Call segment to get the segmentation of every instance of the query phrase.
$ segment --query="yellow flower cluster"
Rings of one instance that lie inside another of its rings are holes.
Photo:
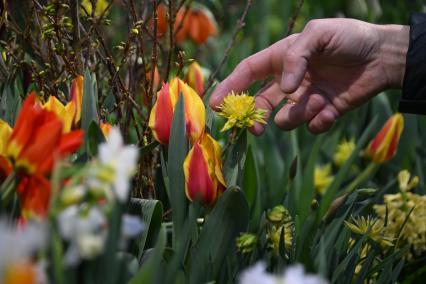
[[[333,160],[334,164],[338,167],[342,167],[344,163],[347,161],[354,150],[356,145],[355,144],[355,140],[353,139],[348,140],[344,139],[339,143],[337,147],[336,152],[333,156]]]
[[[353,233],[357,234],[362,235],[368,234],[368,238],[378,243],[384,247],[389,246],[393,246],[393,239],[385,235],[385,228],[382,221],[376,218],[373,218],[369,216],[366,218],[363,216],[355,218],[353,216],[351,222],[345,221],[345,226],[350,229]]]
[[[223,103],[219,106],[220,110],[219,115],[225,117],[227,120],[221,131],[225,131],[234,127],[241,128],[251,127],[256,122],[266,124],[266,121],[264,119],[266,111],[262,109],[257,109],[255,105],[255,98],[245,93],[237,94],[232,92],[227,96],[225,97]]]
[[[323,195],[328,187],[332,182],[333,180],[332,169],[331,164],[324,164],[326,165],[316,166],[316,167],[314,171],[314,185],[315,189],[319,194]]]
[[[421,254],[426,251],[426,196],[419,195],[408,191],[417,185],[418,181],[418,177],[414,177],[410,180],[410,174],[406,171],[401,171],[398,176],[400,189],[400,192],[395,194],[388,194],[384,195],[384,204],[380,205],[374,205],[374,209],[379,218],[384,222],[387,213],[387,225],[385,228],[385,235],[392,237],[396,237],[405,221],[406,223],[402,229],[400,237],[396,245],[399,247],[409,244],[411,249],[407,254],[405,258],[410,259]]]

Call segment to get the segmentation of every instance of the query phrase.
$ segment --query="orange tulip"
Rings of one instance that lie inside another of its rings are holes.
[[[46,218],[49,207],[51,195],[51,188],[50,183],[44,176],[40,175],[25,175],[20,177],[20,182],[17,188],[17,192],[19,196],[20,201],[21,213],[23,220],[27,220],[34,217]]]
[[[169,141],[174,109],[176,105],[179,95],[183,94],[185,113],[186,131],[189,138],[192,142],[196,141],[200,138],[204,131],[205,123],[205,108],[201,99],[193,89],[176,77],[169,83],[164,84],[163,86],[157,94],[157,99],[151,111],[149,121],[149,126],[151,129],[156,140],[162,144],[168,145]]]
[[[82,104],[83,94],[83,76],[79,75],[72,81],[71,90],[71,99],[75,104],[76,109],[76,113],[74,118],[73,125],[75,127],[77,126],[81,119]]]
[[[401,113],[396,113],[387,120],[383,127],[373,140],[371,141],[366,150],[366,155],[371,158],[374,162],[378,163],[382,163],[391,159],[395,155],[400,137],[404,127],[404,119]]]
[[[209,37],[217,34],[217,29],[215,21],[213,17],[207,10],[201,9],[191,9],[187,12],[185,17],[185,11],[186,10],[182,9],[177,12],[174,28],[176,33],[176,42],[182,42],[189,36],[195,43],[199,44],[203,44],[207,41]]]
[[[210,36],[214,36],[217,34],[217,30],[216,25],[214,21],[205,11],[196,9],[198,10],[192,10],[192,12],[189,16],[190,27],[189,30],[189,34],[191,38],[194,42],[198,44],[202,44],[206,42]]]
[[[192,201],[196,200],[198,198],[202,204],[210,205],[215,203],[219,195],[225,190],[226,186],[222,171],[221,148],[217,141],[215,141],[209,134],[205,134],[201,140],[195,143],[189,152],[184,162],[185,188],[187,198]]]
[[[73,131],[66,134],[62,132],[63,127],[61,122],[55,114],[42,108],[40,104],[36,102],[36,95],[32,92],[24,102],[16,123],[8,141],[5,154],[14,164],[16,168],[30,174],[37,173],[45,173],[51,170],[54,158],[61,158],[70,153],[78,149],[82,142],[83,134],[82,130]]]
[[[194,61],[195,62],[191,63],[189,67],[185,78],[189,86],[193,88],[200,96],[203,94],[204,90],[204,79],[202,69],[198,62]]]

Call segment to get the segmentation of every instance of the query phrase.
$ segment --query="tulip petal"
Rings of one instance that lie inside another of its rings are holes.
[[[76,111],[74,119],[74,126],[77,126],[81,119],[82,104],[83,90],[83,80],[84,80],[83,76],[79,75],[72,81],[71,90],[71,101],[73,101],[75,105]]]
[[[217,194],[217,191],[214,179],[212,177],[211,169],[209,169],[209,165],[205,154],[199,143],[195,143],[194,145],[188,154],[184,162],[184,172],[186,181],[185,184],[185,189],[187,197],[192,201],[198,198],[204,204],[211,204],[215,202]]]
[[[62,124],[56,117],[49,122],[48,122],[40,126],[37,130],[33,138],[33,142],[23,149],[16,161],[16,167],[20,168],[25,169],[27,173],[33,173],[37,170],[38,166],[45,162],[52,153],[52,152],[55,147],[59,142],[61,138],[62,130]]]
[[[168,145],[170,136],[171,126],[173,118],[173,113],[174,105],[172,101],[172,97],[168,83],[166,83],[157,94],[157,100],[154,105],[151,111],[148,124],[152,131],[155,138],[159,142],[164,145]]]
[[[33,91],[24,101],[13,130],[10,136],[8,145],[6,151],[6,155],[11,158],[16,159],[25,145],[29,142],[32,137],[35,130],[40,123],[40,119],[42,115],[42,108],[36,102],[36,95]]]
[[[25,220],[33,216],[42,217],[46,217],[48,211],[50,200],[51,193],[51,189],[50,184],[48,180],[42,176],[36,175],[30,176],[23,176],[17,188],[17,192],[19,196],[22,215]]]

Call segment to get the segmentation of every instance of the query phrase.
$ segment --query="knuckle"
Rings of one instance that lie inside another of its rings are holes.
[[[312,19],[314,20],[310,20],[305,26],[304,31],[306,30],[308,32],[314,32],[318,30],[321,26],[322,25],[322,21],[318,19]]]

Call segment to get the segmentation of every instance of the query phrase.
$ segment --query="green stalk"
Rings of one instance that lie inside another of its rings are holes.
[[[358,175],[356,179],[355,179],[345,188],[343,192],[349,194],[353,192],[359,185],[363,183],[367,180],[376,172],[380,165],[381,164],[379,164],[372,162],[363,170],[360,175]]]
[[[15,191],[16,181],[16,174],[15,172],[11,172],[6,179],[2,184],[0,189],[1,195],[1,202],[5,205],[10,201],[12,196]]]

